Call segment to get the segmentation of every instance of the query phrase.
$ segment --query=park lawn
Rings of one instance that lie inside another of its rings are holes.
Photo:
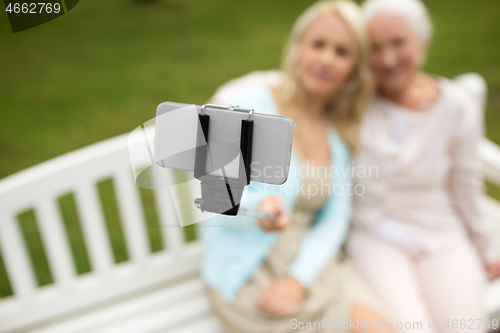
[[[313,1],[285,0],[221,1],[161,1],[157,4],[138,4],[132,0],[83,0],[69,13],[44,25],[15,34],[11,34],[5,13],[0,15],[0,178],[59,155],[132,130],[154,116],[156,106],[163,101],[203,104],[221,83],[254,70],[278,68],[281,50],[294,19]],[[449,77],[468,72],[478,72],[488,81],[489,91],[485,120],[488,138],[500,144],[500,67],[498,62],[500,51],[500,0],[426,0],[437,31],[424,70]],[[115,203],[111,180],[99,185],[116,262],[129,259]],[[37,229],[33,212],[22,213],[19,219],[33,258],[38,284],[43,285],[53,282]],[[83,274],[91,270],[70,194],[59,199],[72,245],[78,273]],[[159,237],[151,191],[141,190],[146,209],[151,251],[161,250],[165,246]],[[0,297],[11,295],[12,290],[0,255]],[[500,199],[500,189],[488,184],[489,193]],[[186,238],[192,241],[196,236],[193,227],[186,229]]]

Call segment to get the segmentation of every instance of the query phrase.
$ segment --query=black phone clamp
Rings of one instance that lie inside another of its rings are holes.
[[[244,187],[250,183],[250,168],[252,157],[253,128],[254,122],[252,118],[254,111],[253,109],[244,109],[234,105],[225,106],[212,104],[205,104],[201,107],[201,111],[198,116],[200,125],[197,134],[197,146],[195,152],[195,158],[194,177],[201,181],[201,192],[202,198],[198,198],[194,200],[195,205],[202,211],[234,216],[238,214],[239,209]],[[222,177],[210,174],[206,172],[207,155],[210,153],[209,134],[209,127],[210,115],[204,113],[206,108],[210,108],[237,111],[248,112],[248,119],[242,119],[241,124],[240,151],[242,157],[243,163],[239,163],[238,178],[228,178],[226,174],[224,166],[221,165]]]

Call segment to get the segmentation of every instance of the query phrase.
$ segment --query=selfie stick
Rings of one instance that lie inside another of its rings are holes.
[[[250,183],[250,168],[252,157],[253,128],[254,122],[252,118],[254,111],[253,109],[244,109],[234,105],[225,106],[212,104],[205,104],[201,107],[201,111],[198,116],[200,124],[197,133],[197,145],[195,153],[195,158],[194,177],[201,181],[201,192],[202,198],[198,198],[194,200],[195,205],[203,212],[204,211],[234,216],[238,214],[239,209],[244,187]],[[248,112],[248,119],[241,120],[241,128],[240,147],[243,163],[239,163],[238,178],[236,179],[227,177],[224,166],[221,167],[222,177],[214,175],[207,174],[206,169],[206,164],[207,156],[210,152],[209,141],[209,127],[210,115],[204,113],[206,108]]]

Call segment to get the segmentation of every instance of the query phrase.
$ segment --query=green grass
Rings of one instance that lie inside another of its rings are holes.
[[[75,263],[77,273],[80,274],[86,273],[91,271],[91,265],[88,256],[88,243],[86,243],[83,235],[76,205],[74,199],[73,193],[68,193],[68,194],[61,196],[58,200],[61,212],[72,253],[74,263]]]
[[[115,263],[129,260],[129,256],[121,219],[120,218],[117,204],[118,205],[114,188],[113,179],[106,179],[97,184],[98,191],[101,201],[107,229],[109,240],[111,245]]]
[[[19,224],[26,242],[28,255],[35,273],[35,279],[38,286],[41,286],[53,283],[53,278],[50,269],[44,246],[41,238],[40,231],[36,222],[36,213],[31,209],[18,215]]]
[[[203,104],[219,85],[230,79],[257,69],[278,68],[281,50],[294,19],[313,1],[293,0],[214,1],[192,0],[162,1],[158,4],[138,4],[132,0],[84,0],[66,15],[38,27],[14,34],[10,32],[5,12],[0,12],[0,178],[59,155],[131,130],[154,116],[156,106],[163,101]],[[489,88],[486,121],[487,136],[500,145],[500,0],[427,0],[434,21],[436,33],[424,70],[449,77],[468,72],[478,72],[486,78]],[[92,269],[71,198],[60,198],[60,203],[78,272],[82,274]],[[111,183],[99,190],[105,207],[107,224],[116,261],[128,259]],[[162,243],[151,191],[141,190],[141,196],[147,208],[145,212],[151,251],[157,251],[169,246]],[[40,284],[51,283],[50,271],[44,265],[43,247],[39,243],[33,253],[39,253],[37,279]],[[0,296],[13,294],[0,255]],[[30,222],[20,223],[28,239],[38,239],[32,218]],[[188,240],[196,238],[194,227],[184,229]],[[499,189],[488,185],[488,192],[500,198]]]

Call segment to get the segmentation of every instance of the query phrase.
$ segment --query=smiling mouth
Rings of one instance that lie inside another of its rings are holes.
[[[312,76],[319,80],[324,82],[328,82],[332,81],[332,79],[331,75],[326,74],[321,72],[314,72],[313,71]]]
[[[388,69],[383,71],[385,77],[386,76],[394,76],[402,72],[401,71],[401,70],[397,68],[393,69]]]

